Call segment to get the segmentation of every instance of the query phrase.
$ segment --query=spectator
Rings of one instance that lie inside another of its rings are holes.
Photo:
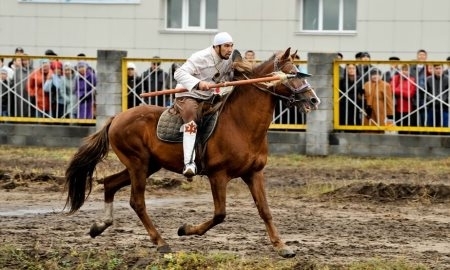
[[[88,64],[84,61],[79,61],[77,66],[78,73],[75,80],[74,94],[75,93],[77,97],[78,109],[76,113],[76,117],[80,119],[95,119],[95,87],[97,82],[95,74],[92,70],[88,68]]]
[[[392,91],[390,85],[381,79],[382,73],[379,69],[373,68],[370,72],[370,81],[364,84],[364,94],[366,102],[366,112],[367,114],[364,120],[364,125],[371,125],[384,126],[389,122],[393,120],[393,96]]]
[[[449,62],[448,64],[447,62],[447,69],[444,70],[443,74],[449,76],[450,76],[450,60],[450,56],[446,58],[446,61]]]
[[[31,73],[28,79],[27,87],[28,93],[30,96],[34,97],[35,101],[36,111],[36,117],[50,117],[50,100],[49,93],[45,92],[44,91],[43,87],[46,80],[51,80],[51,78],[53,73],[50,68],[50,61],[47,59],[41,59],[40,62],[41,66],[35,70]]]
[[[141,78],[138,74],[136,66],[134,63],[129,62],[127,65],[127,97],[128,97],[127,102],[128,102],[127,107],[128,109],[137,106],[141,103],[141,99],[140,96],[142,88],[138,86],[141,84]]]
[[[390,83],[392,79],[395,75],[399,73],[398,63],[393,63],[390,65],[390,69],[384,73],[383,78],[384,81],[388,83]],[[391,57],[389,57],[389,61],[399,61],[400,59],[399,57],[393,56]]]
[[[347,64],[345,70],[345,76],[340,80],[339,85],[339,125],[362,125],[361,117],[361,113],[363,104],[363,99],[364,91],[362,81],[358,79],[356,64]]]
[[[62,92],[65,96],[66,100],[68,100],[68,103],[63,116],[65,118],[75,118],[75,117],[77,110],[78,105],[77,104],[77,97],[74,90],[75,84],[76,73],[74,68],[72,64],[69,62],[67,62],[63,64],[63,68],[62,87],[61,86]]]
[[[167,83],[167,87],[168,89],[172,89],[176,88],[177,84],[177,82],[174,76],[175,71],[181,66],[179,63],[172,63],[171,67],[169,69],[168,77],[166,81]]]
[[[426,120],[425,120],[427,112],[425,104],[426,84],[426,78],[431,75],[427,69],[426,65],[424,63],[427,59],[427,53],[425,49],[421,49],[417,51],[416,58],[417,64],[412,64],[410,70],[411,76],[415,78],[418,86],[417,91],[416,98],[413,102],[418,110],[418,117],[419,125],[424,126],[426,125]]]
[[[344,78],[345,77],[346,69],[347,68],[345,68],[341,65],[339,65],[339,78],[340,80]],[[336,60],[343,60],[343,54],[339,52],[336,55]]]
[[[448,116],[449,111],[450,107],[448,105],[449,101],[449,79],[447,75],[443,75],[443,67],[439,64],[435,64],[433,71],[433,75],[429,76],[426,81],[426,86],[427,94],[425,98],[427,106],[426,125],[436,127],[449,127]]]
[[[11,112],[13,109],[13,97],[11,87],[11,82],[8,76],[8,71],[5,67],[1,67],[0,70],[0,93],[1,109],[0,116],[11,116]]]
[[[174,76],[176,70],[180,67],[181,67],[181,64],[177,63],[172,63],[171,67],[169,68],[168,77],[166,80],[168,89],[175,89],[177,85],[177,82]],[[166,106],[168,107],[172,105],[175,97],[174,95],[170,95],[169,99],[166,99]]]
[[[21,67],[15,69],[14,74],[14,84],[13,86],[15,93],[14,101],[15,105],[15,109],[12,116],[23,117],[35,117],[36,113],[34,106],[36,104],[35,97],[31,97],[27,89],[27,83],[28,77],[32,72],[32,68],[31,61],[25,53],[21,59]]]
[[[369,63],[362,63],[357,66],[357,68],[358,76],[362,78],[363,84],[364,84],[369,81],[371,77],[370,73],[371,69],[376,68]],[[360,61],[367,62],[371,61],[371,57],[369,53],[367,52],[361,52],[360,57]]]
[[[57,54],[51,49],[47,49],[44,54],[44,55],[49,56],[57,56]]]
[[[415,109],[415,107],[412,100],[415,96],[417,91],[416,85],[415,78],[410,76],[409,64],[402,64],[401,67],[400,72],[393,76],[391,83],[392,90],[394,94],[395,100],[395,120],[397,126],[417,126],[417,119],[416,114],[412,113]]]
[[[251,62],[254,67],[256,65],[255,52],[252,50],[247,50],[244,55],[244,59],[245,59],[250,62]]]
[[[8,80],[11,81],[13,79],[14,75],[14,71],[11,67],[4,65],[4,58],[0,58],[0,68],[2,68],[6,71],[8,76]],[[13,62],[14,61],[11,61],[11,65]]]
[[[163,71],[160,67],[161,62],[152,62],[150,68],[143,72],[141,77],[143,82],[143,91],[148,92],[153,92],[162,90],[166,88],[165,83],[166,85],[165,78],[167,78],[167,73]],[[156,105],[164,107],[166,98],[163,94],[162,96],[150,97],[150,105]],[[159,56],[154,56],[153,59],[159,59]]]
[[[18,47],[15,49],[15,53],[13,54],[18,55],[23,55],[24,53],[24,49],[22,47]],[[8,63],[7,67],[8,66],[10,69],[13,66],[14,58]]]
[[[50,80],[46,81],[44,84],[44,91],[49,93],[51,105],[51,113],[52,117],[57,118],[61,118],[65,116],[66,110],[70,102],[71,97],[70,94],[71,93],[67,94],[63,84],[63,65],[58,61],[53,61],[50,65],[51,69],[53,73]]]

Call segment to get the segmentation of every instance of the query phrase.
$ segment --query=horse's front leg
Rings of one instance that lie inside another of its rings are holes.
[[[273,222],[272,215],[270,209],[268,205],[266,196],[264,180],[264,176],[262,171],[258,171],[246,177],[242,177],[244,181],[248,186],[258,210],[260,216],[263,220],[265,224],[270,240],[273,246],[279,255],[285,258],[291,258],[295,256],[295,252],[284,243],[281,239],[277,229]]]
[[[104,216],[102,220],[97,221],[91,226],[90,231],[90,237],[94,238],[99,235],[110,226],[113,224],[113,206],[114,196],[117,191],[126,186],[130,184],[130,178],[127,170],[124,170],[116,174],[109,176],[104,179]]]
[[[191,225],[185,224],[181,226],[178,230],[178,236],[189,235],[202,235],[210,229],[215,226],[223,222],[226,216],[226,189],[229,179],[222,177],[215,177],[211,176],[209,178],[214,204],[214,214],[213,218],[205,222],[198,225]]]

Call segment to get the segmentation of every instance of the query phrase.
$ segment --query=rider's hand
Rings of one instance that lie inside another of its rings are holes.
[[[210,88],[209,83],[205,81],[200,81],[198,85],[198,89],[203,90],[209,90]]]

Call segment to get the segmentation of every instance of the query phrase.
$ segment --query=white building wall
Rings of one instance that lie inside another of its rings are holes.
[[[299,0],[219,0],[219,30],[231,32],[235,40],[235,47],[242,51],[252,49],[256,51],[258,59],[264,59],[270,56],[273,51],[285,49],[289,46],[300,51],[301,57],[305,60],[307,52],[342,52],[345,59],[352,59],[357,51],[370,51],[372,59],[383,60],[394,55],[406,60],[414,59],[417,49],[426,49],[429,53],[429,60],[443,60],[450,55],[450,0],[375,0],[358,0],[357,30],[356,34],[342,35],[319,34],[313,35],[299,32]],[[21,3],[15,0],[1,0],[0,5],[0,54],[12,54],[17,46],[22,46],[29,55],[42,55],[46,49],[51,48],[60,55],[73,56],[81,52],[85,53],[89,56],[95,56],[97,49],[116,49],[127,50],[130,57],[151,57],[157,54],[164,58],[185,58],[195,51],[210,45],[214,32],[195,33],[191,32],[173,32],[164,30],[165,0],[141,0],[141,4],[121,5]]]

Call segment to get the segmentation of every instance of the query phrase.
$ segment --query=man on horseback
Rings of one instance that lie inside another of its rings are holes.
[[[190,177],[196,175],[195,154],[195,149],[194,149],[197,132],[197,123],[199,102],[210,99],[214,93],[210,86],[221,81],[230,81],[232,78],[232,61],[231,57],[233,50],[233,41],[231,36],[226,32],[220,32],[214,37],[212,46],[192,54],[182,66],[176,70],[174,76],[179,85],[177,87],[184,87],[189,91],[175,94],[175,100],[174,107],[180,114],[184,123],[181,128],[183,133],[183,142],[184,164],[183,175]]]

